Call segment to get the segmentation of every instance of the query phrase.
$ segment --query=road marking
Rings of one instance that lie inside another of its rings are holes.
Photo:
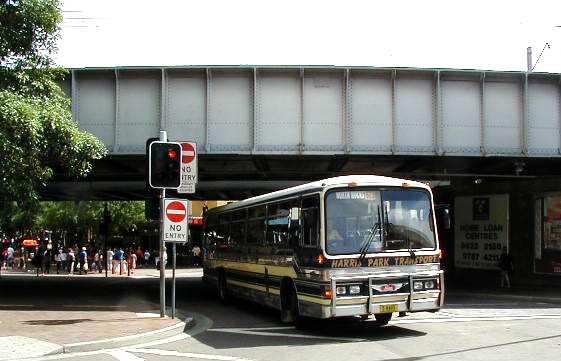
[[[445,318],[423,319],[410,319],[390,321],[391,325],[407,324],[424,323],[435,323],[458,322],[488,321],[506,321],[523,320],[546,319],[561,319],[561,315],[532,315],[530,316],[499,316],[477,317],[463,317]]]
[[[366,339],[324,336],[301,334],[273,332],[253,331],[255,329],[239,328],[225,328],[223,329],[208,329],[207,331],[242,334],[258,336],[267,336],[280,337],[295,338],[316,339],[320,339],[337,341],[350,342],[359,342],[366,341]],[[267,329],[279,329],[278,327],[276,328],[264,328]],[[286,329],[294,329],[293,327]]]
[[[232,361],[250,361],[246,359],[233,356],[227,356],[206,354],[190,353],[185,353],[171,350],[151,349],[145,349],[141,348],[132,350],[130,351],[140,353],[151,354],[161,356],[170,356],[192,358],[205,359],[209,360]]]
[[[129,352],[122,350],[112,350],[105,352],[120,361],[144,361],[144,359],[137,356]]]

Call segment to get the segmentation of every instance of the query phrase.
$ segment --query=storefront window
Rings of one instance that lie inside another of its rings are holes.
[[[535,207],[536,212],[535,257],[535,271],[539,273],[548,273],[561,274],[561,195],[556,195],[537,199]],[[541,222],[537,221],[541,218]]]

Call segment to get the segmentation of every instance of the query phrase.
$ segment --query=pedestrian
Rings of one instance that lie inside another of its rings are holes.
[[[135,253],[137,261],[137,266],[140,267],[142,266],[143,260],[143,252],[140,246],[139,246],[136,251]]]
[[[137,256],[135,252],[131,249],[129,250],[129,254],[127,258],[128,267],[129,275],[135,273],[135,271],[137,263]]]
[[[113,273],[115,273],[115,269],[118,265],[119,269],[119,274],[122,274],[123,270],[123,263],[122,265],[124,258],[124,253],[122,249],[123,248],[118,248],[114,255],[114,259],[113,268],[114,269]]]
[[[59,275],[62,267],[62,249],[58,249],[58,250],[55,255],[54,258],[56,265],[56,273]]]
[[[94,255],[94,259],[92,269],[94,271],[101,272],[100,261],[100,250],[96,251]]]
[[[147,248],[144,253],[144,265],[149,266],[149,264],[150,256],[151,256],[149,251]]]
[[[193,258],[193,264],[195,267],[199,267],[200,266],[201,258],[201,248],[197,245],[195,245],[192,250]]]
[[[36,246],[34,255],[32,259],[32,264],[36,269],[36,274],[38,278],[40,272],[40,270],[42,275],[43,273],[42,269],[43,263],[43,259],[42,261],[43,254],[43,250],[38,246]]]
[[[42,264],[43,262],[43,267],[42,272],[43,270],[43,275],[46,274],[50,274],[50,269],[52,258],[52,248],[53,246],[51,241],[48,241],[45,249],[43,253]]]
[[[514,270],[513,260],[511,256],[508,252],[506,248],[503,248],[503,250],[499,260],[499,267],[501,271],[501,277],[500,286],[501,288],[505,287],[510,288],[511,286],[510,280],[510,276]]]
[[[114,274],[114,270],[113,261],[114,253],[112,249],[108,249],[106,253],[106,257],[105,262],[106,270],[109,270],[111,267],[112,274]]]
[[[14,268],[14,257],[15,251],[14,253],[14,249],[10,244],[7,249],[7,267]]]
[[[76,259],[74,251],[72,248],[69,248],[67,257],[68,259],[68,263],[69,267],[68,271],[70,275],[73,275],[74,271],[75,263]]]
[[[80,252],[78,257],[79,259],[79,273],[81,276],[83,270],[84,274],[87,274],[88,269],[87,256],[86,247],[82,247],[81,252]]]
[[[63,248],[61,248],[61,252],[60,256],[61,262],[61,268],[63,271],[67,271],[67,266],[68,268],[67,261],[68,255],[66,250]]]

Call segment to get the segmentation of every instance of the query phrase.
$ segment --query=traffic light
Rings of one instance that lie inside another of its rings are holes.
[[[178,188],[180,184],[181,156],[181,144],[174,142],[167,142],[155,141],[150,144],[149,149],[149,183],[152,188]]]

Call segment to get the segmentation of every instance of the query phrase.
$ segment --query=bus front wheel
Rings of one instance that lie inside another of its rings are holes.
[[[283,288],[281,298],[281,323],[294,323],[297,327],[301,318],[299,314],[298,305],[297,293],[292,285],[287,285]]]

